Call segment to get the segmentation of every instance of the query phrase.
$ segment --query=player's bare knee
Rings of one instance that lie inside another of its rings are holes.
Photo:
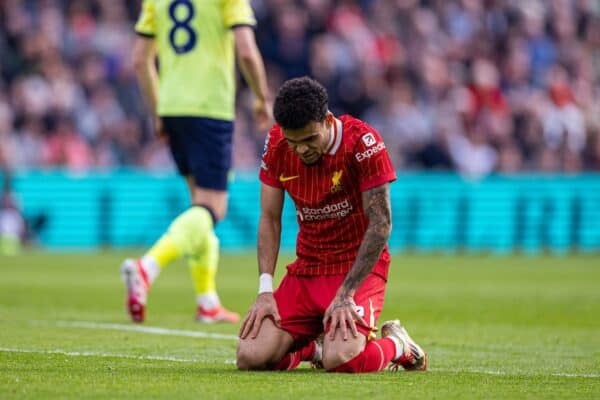
[[[358,348],[358,346],[336,346],[334,345],[329,347],[329,349],[325,348],[323,352],[323,367],[328,371],[333,369],[349,361],[358,355],[362,350],[362,348]]]
[[[236,356],[236,365],[239,370],[261,370],[266,368],[269,357],[265,354],[261,354],[257,349],[250,346],[239,346]]]
[[[236,364],[239,370],[266,370],[276,357],[276,355],[271,347],[266,345],[264,341],[259,338],[255,339],[244,339],[239,341],[236,357]]]
[[[347,340],[342,340],[339,331],[335,340],[331,341],[326,336],[323,347],[323,367],[327,370],[331,370],[353,359],[363,351],[366,344],[366,337],[362,335],[358,335],[356,338],[352,337]]]
[[[245,371],[262,369],[260,364],[256,362],[256,358],[255,360],[251,355],[244,353],[242,353],[237,355],[236,361],[236,365],[239,370]]]

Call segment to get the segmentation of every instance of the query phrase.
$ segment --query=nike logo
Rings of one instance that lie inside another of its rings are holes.
[[[299,175],[293,176],[284,176],[282,173],[279,178],[280,182],[284,182],[295,179],[299,177]]]

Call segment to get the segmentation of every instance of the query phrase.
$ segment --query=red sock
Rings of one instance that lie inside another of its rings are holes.
[[[345,363],[330,370],[330,372],[339,372],[354,373],[373,372],[380,371],[384,369],[394,357],[396,350],[394,342],[388,338],[383,338],[381,339],[369,341],[362,352],[352,359]]]
[[[297,367],[301,361],[311,361],[315,352],[315,342],[311,341],[308,345],[297,351],[288,353],[273,367],[273,370],[291,370]]]

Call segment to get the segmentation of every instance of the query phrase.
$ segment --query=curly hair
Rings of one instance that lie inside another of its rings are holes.
[[[275,99],[273,109],[274,117],[277,123],[284,129],[299,129],[304,127],[311,122],[320,122],[324,120],[326,116],[328,108],[328,97],[326,89],[317,81],[306,76],[304,77],[291,79],[283,83]]]

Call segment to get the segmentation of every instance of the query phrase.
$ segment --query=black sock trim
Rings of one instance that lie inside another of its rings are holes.
[[[213,224],[215,227],[218,221],[216,215],[214,211],[210,206],[203,204],[194,204],[190,207],[200,207],[206,209],[209,213],[211,217]]]

